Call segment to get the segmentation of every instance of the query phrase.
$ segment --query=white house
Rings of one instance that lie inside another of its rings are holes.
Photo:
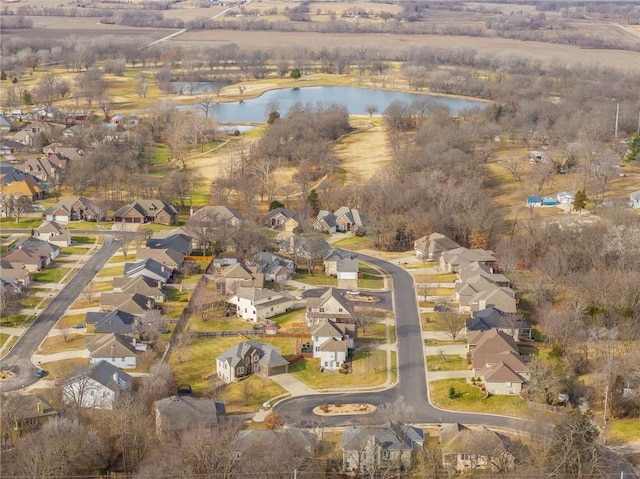
[[[131,384],[131,376],[109,363],[103,360],[98,363],[93,365],[86,371],[72,378],[63,386],[62,397],[64,403],[83,408],[112,409],[121,394],[129,389]]]
[[[574,201],[574,197],[573,193],[566,191],[562,191],[557,194],[557,200],[559,204],[572,204]]]
[[[330,319],[336,322],[345,323],[354,322],[353,309],[348,300],[339,292],[330,287],[328,290],[319,297],[315,298],[311,297],[307,297],[307,311],[305,317],[307,324],[311,326],[320,322],[326,319]]]
[[[92,337],[88,337],[85,343],[85,348],[88,355],[91,359],[91,364],[97,364],[104,360],[117,368],[124,369],[132,369],[136,367],[137,363],[137,358],[136,339],[118,334],[110,333],[108,334],[100,334]]]
[[[321,321],[311,329],[311,333],[313,344],[313,358],[320,358],[320,363],[323,368],[332,370],[339,369],[343,363],[345,363],[348,356],[348,351],[354,347],[354,339],[356,335],[356,328],[355,324],[347,323],[337,323],[329,319]]]
[[[69,230],[64,226],[54,221],[44,221],[34,232],[35,238],[42,240],[61,247],[67,247],[71,245],[71,235]]]
[[[285,312],[292,308],[295,300],[286,292],[277,292],[266,288],[244,287],[240,287],[236,293],[225,302],[235,308],[236,316],[256,322],[263,321],[268,318]]]

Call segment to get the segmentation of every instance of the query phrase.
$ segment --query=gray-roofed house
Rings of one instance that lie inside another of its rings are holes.
[[[349,301],[345,298],[343,294],[332,288],[330,288],[318,298],[310,297],[307,298],[307,309],[305,317],[306,322],[310,326],[327,319],[337,322],[347,323],[354,322],[353,309]]]
[[[176,225],[178,221],[178,212],[175,206],[155,199],[153,200],[138,200],[124,206],[114,213],[114,222],[142,224],[147,223],[153,223],[167,225]]]
[[[109,312],[87,312],[85,320],[87,324],[91,324],[95,325],[94,330],[95,333],[116,333],[132,335],[138,332],[139,326],[139,319],[134,315],[117,309]]]
[[[510,280],[505,276],[501,274],[493,272],[493,268],[481,262],[472,262],[461,266],[459,273],[459,282],[468,282],[470,278],[477,276],[483,276],[499,286],[510,287],[511,285]]]
[[[162,281],[153,280],[144,276],[138,276],[134,278],[118,277],[113,278],[112,284],[114,293],[127,293],[131,295],[137,293],[147,297],[151,298],[156,302],[163,302],[165,299],[165,295]]]
[[[440,233],[435,232],[417,239],[414,243],[414,249],[416,257],[422,259],[427,260],[438,261],[443,252],[460,247],[460,245],[446,236]]]
[[[103,213],[94,205],[92,201],[85,197],[72,197],[65,198],[46,210],[43,215],[47,221],[55,221],[61,223],[66,223],[70,221],[75,221],[103,219]]]
[[[65,226],[54,221],[44,221],[34,232],[35,238],[45,241],[60,247],[67,247],[71,245],[71,235],[69,230]]]
[[[146,241],[146,245],[148,248],[161,249],[170,249],[186,255],[190,255],[192,251],[192,246],[193,238],[187,234],[179,233],[175,233],[163,238],[152,238]]]
[[[350,349],[354,348],[354,342],[356,335],[356,325],[352,323],[337,323],[328,319],[319,322],[311,328],[311,334],[313,345],[313,357],[320,359],[320,364],[323,368],[331,370],[337,370],[346,362]]]
[[[15,283],[16,287],[20,292],[30,285],[30,273],[25,264],[17,262],[12,263],[0,257],[0,279],[9,283]]]
[[[227,383],[234,382],[237,378],[241,378],[251,374],[259,374],[267,377],[288,372],[289,362],[283,358],[279,349],[271,345],[252,340],[239,343],[227,350],[216,358],[216,371],[218,376]]]
[[[356,471],[373,475],[378,471],[393,469],[398,470],[411,468],[417,453],[422,449],[424,442],[424,432],[419,428],[401,423],[393,422],[380,427],[351,426],[344,430],[342,434],[343,468],[347,471]]]
[[[244,287],[240,287],[233,296],[226,300],[226,303],[231,306],[232,311],[238,317],[255,322],[264,321],[268,318],[285,312],[293,308],[294,299],[290,294],[285,291],[279,292],[266,288]]]
[[[510,288],[502,287],[496,287],[496,288],[479,291],[470,299],[469,305],[472,312],[482,310],[489,306],[494,306],[506,313],[516,313],[518,303],[516,298],[515,291]]]
[[[509,334],[517,341],[524,339],[531,339],[531,324],[527,321],[515,319],[510,315],[493,306],[488,306],[487,308],[474,312],[472,317],[466,320],[466,328],[467,334],[479,331],[486,331],[494,328]]]
[[[362,234],[366,233],[366,229],[369,222],[367,218],[358,210],[343,206],[333,212],[326,210],[320,210],[313,226],[315,230],[327,233],[344,232],[349,232]]]
[[[156,433],[157,437],[166,437],[169,435],[178,434],[189,429],[202,428],[211,429],[218,426],[226,413],[226,409],[224,403],[212,400],[199,398],[188,396],[172,396],[155,401],[154,406],[155,413]]]
[[[23,266],[29,272],[37,272],[47,267],[51,263],[51,259],[47,250],[43,249],[34,250],[22,248],[20,248],[4,253],[1,257],[3,263],[9,263],[13,269],[20,270]]]
[[[57,245],[43,240],[35,237],[30,237],[17,241],[12,247],[15,248],[39,252],[43,254],[47,254],[52,261],[59,256],[60,252],[60,247]]]
[[[137,363],[137,355],[139,351],[135,346],[136,342],[134,338],[124,335],[110,333],[112,334],[102,334],[87,337],[85,341],[85,349],[91,360],[91,364],[96,364],[104,360],[105,361],[120,369],[132,369],[136,367]]]
[[[0,115],[0,131],[9,132],[11,129],[11,123],[9,119],[5,116],[4,115]]]
[[[77,407],[105,409],[110,410],[123,393],[130,389],[131,383],[131,376],[113,365],[103,360],[93,365],[87,370],[67,380],[62,388],[62,399],[65,404],[70,404]]]
[[[296,268],[295,262],[269,252],[260,252],[255,255],[252,260],[257,266],[259,271],[264,275],[264,280],[272,282],[284,282],[291,278],[295,274]]]
[[[138,261],[146,259],[152,259],[175,270],[181,270],[184,265],[184,254],[174,250],[166,248],[137,248],[136,253],[136,258]]]
[[[118,310],[138,316],[144,316],[148,311],[153,310],[155,304],[153,299],[142,294],[138,293],[126,293],[105,292],[100,294],[100,309],[103,311],[109,311]]]
[[[439,261],[439,267],[440,271],[451,273],[458,273],[460,269],[469,263],[476,262],[482,263],[490,267],[493,273],[493,264],[497,261],[493,252],[480,249],[470,249],[462,247],[442,252]]]
[[[294,219],[299,220],[298,213],[294,210],[280,207],[272,210],[267,213],[262,219],[262,225],[276,229],[283,229],[286,222],[290,219]]]
[[[170,283],[173,277],[174,270],[171,268],[162,264],[155,260],[150,258],[134,263],[125,263],[123,276],[129,278],[134,278],[140,276],[144,276],[153,280],[161,282],[164,284]]]
[[[511,442],[508,437],[482,426],[476,429],[472,429],[457,423],[442,425],[439,433],[441,442],[442,458],[443,465],[450,473],[474,469],[494,469],[497,473],[500,468],[502,473],[514,467],[515,458],[510,451]]]
[[[323,259],[324,267],[325,271],[325,275],[333,277],[338,277],[338,260],[351,259],[355,257],[354,253],[338,248],[332,248],[326,252]]]

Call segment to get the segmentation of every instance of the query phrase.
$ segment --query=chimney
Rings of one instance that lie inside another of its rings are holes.
[[[120,385],[118,372],[116,370],[113,374],[113,379],[115,383],[119,386]]]
[[[146,304],[148,310],[149,308],[149,310],[153,308],[152,300],[151,298],[147,298],[147,302]]]
[[[479,310],[482,310],[486,308],[486,300],[482,299],[480,301],[479,299],[479,304],[478,306]]]
[[[157,286],[157,287],[161,289],[162,287],[162,282],[159,280],[158,279]]]
[[[43,402],[39,401],[37,403],[37,411],[38,415],[43,415],[45,406]]]

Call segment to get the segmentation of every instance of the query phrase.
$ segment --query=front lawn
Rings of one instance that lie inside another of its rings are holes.
[[[318,273],[311,275],[305,270],[298,269],[294,279],[305,284],[316,286],[337,286],[337,278],[323,275],[325,274]]]
[[[283,388],[272,380],[255,375],[251,375],[241,381],[226,385],[223,388],[219,398],[225,405],[227,412],[232,413],[243,413],[256,412],[261,408],[263,403],[286,392]]]
[[[443,409],[453,411],[476,412],[480,413],[495,414],[519,417],[530,417],[530,411],[526,401],[518,396],[503,396],[501,395],[485,397],[485,393],[477,387],[467,383],[465,379],[445,379],[447,380],[429,381],[430,396],[432,403],[436,406]],[[455,389],[455,397],[450,399],[449,395],[451,386]]]
[[[61,255],[84,255],[89,251],[88,247],[75,246],[72,246],[68,247],[62,247],[60,251]]]
[[[279,315],[269,318],[271,320],[275,322],[282,327],[285,325],[293,323],[305,323],[306,308],[299,308],[299,309],[295,309]]]
[[[639,438],[640,424],[640,418],[630,418],[628,419],[610,419],[607,424],[606,433],[607,442],[620,443],[636,442]]]
[[[386,325],[382,323],[374,323],[367,325],[365,334],[363,333],[361,327],[358,333],[357,342],[366,342],[385,343],[387,338],[386,337]]]
[[[355,250],[367,249],[372,247],[372,238],[365,236],[354,236],[341,239],[331,244],[333,247],[340,248]]]
[[[368,265],[363,263],[359,263],[359,271],[361,276],[358,281],[358,283],[361,288],[378,289],[383,288],[384,284],[383,273],[376,269]]]
[[[295,378],[316,389],[381,386],[385,383],[387,375],[386,352],[382,350],[361,349],[355,353],[352,363],[352,373],[346,374],[341,374],[337,372],[319,372],[320,359],[303,359],[289,366],[289,371]]]
[[[0,319],[0,325],[8,327],[17,327],[21,325],[25,320],[29,316],[26,314],[12,314],[14,315],[9,315]]]
[[[457,274],[444,273],[440,274],[421,274],[419,273],[414,275],[414,279],[416,283],[451,283],[455,282],[458,278]]]
[[[37,228],[42,222],[42,217],[21,217],[18,224],[14,218],[6,218],[2,217],[4,218],[0,218],[0,229],[23,229],[28,230]]]
[[[74,314],[61,317],[53,328],[60,329],[65,329],[72,328],[75,324],[80,323],[85,323],[86,315],[86,314],[82,313],[78,314]]]
[[[47,371],[47,376],[44,377],[48,380],[61,379],[74,375],[74,374],[87,369],[90,363],[90,358],[73,358],[64,360],[42,363],[40,366]]]
[[[66,273],[68,269],[60,267],[49,267],[46,269],[32,274],[32,280],[39,282],[46,283],[56,283],[61,280]]]
[[[431,355],[426,357],[427,361],[427,366],[429,371],[467,371],[469,366],[466,359],[456,355],[444,355],[444,357],[440,355]]]
[[[5,342],[11,338],[11,335],[9,334],[4,333],[0,333],[0,349],[5,343]]]
[[[124,265],[120,265],[122,266],[113,266],[104,268],[97,273],[95,277],[116,277],[123,276],[124,272]]]
[[[428,346],[434,346],[453,345],[466,344],[466,341],[441,340],[433,339],[430,338],[425,340],[425,345]]]
[[[188,332],[207,332],[230,331],[238,331],[249,330],[253,328],[253,323],[234,317],[228,317],[216,316],[204,321],[197,315],[197,314],[193,314],[189,320],[187,328]]]
[[[66,351],[83,350],[85,343],[85,336],[75,333],[70,333],[67,338],[67,342],[65,342],[63,337],[59,335],[46,337],[40,347],[38,354],[52,354]]]
[[[71,236],[72,244],[77,245],[85,245],[92,246],[94,245],[96,240],[96,236],[87,235],[83,235],[79,236]]]

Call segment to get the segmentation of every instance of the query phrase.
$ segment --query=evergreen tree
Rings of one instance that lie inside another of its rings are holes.
[[[316,215],[319,213],[320,209],[320,203],[318,195],[315,189],[312,189],[309,194],[307,198],[307,202],[312,210],[313,214]]]
[[[28,90],[24,90],[21,96],[22,101],[24,102],[25,106],[29,106],[33,103],[33,99],[31,94]]]
[[[0,81],[4,81],[7,80],[7,76],[4,70],[3,69],[0,73]]]
[[[640,135],[635,132],[632,138],[628,145],[628,150],[625,156],[625,160],[630,162],[635,161],[640,161]]]
[[[574,209],[579,212],[583,209],[584,209],[587,203],[587,197],[586,193],[584,189],[582,189],[577,191],[574,197],[573,206]]]
[[[302,76],[301,71],[297,68],[295,68],[291,70],[290,75],[291,78],[297,81]]]

